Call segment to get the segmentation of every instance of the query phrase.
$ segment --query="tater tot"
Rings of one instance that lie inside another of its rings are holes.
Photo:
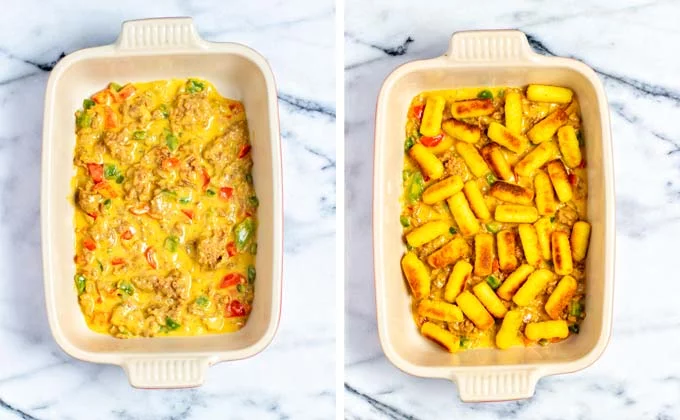
[[[417,300],[427,297],[430,292],[431,283],[430,274],[424,263],[412,252],[407,252],[402,259],[401,263],[404,274],[411,289],[413,296]]]
[[[527,262],[533,266],[537,266],[541,262],[542,254],[539,245],[537,233],[533,225],[529,224],[522,224],[518,226],[518,231],[524,254]]]
[[[556,201],[553,188],[552,183],[548,175],[545,172],[541,171],[536,174],[534,179],[535,197],[535,202],[539,215],[551,215],[555,213],[557,208],[557,201]]]
[[[464,257],[469,256],[471,251],[469,246],[465,240],[459,235],[455,235],[452,240],[428,256],[427,260],[429,265],[435,268],[441,268],[453,263]]]
[[[459,350],[460,346],[460,338],[449,331],[431,322],[425,322],[422,326],[420,331],[423,336],[437,343],[450,352],[453,353]]]
[[[464,186],[463,191],[472,210],[477,217],[482,220],[489,220],[491,217],[491,215],[481,191],[476,181],[471,179],[470,181],[466,182]]]
[[[497,318],[502,318],[507,314],[507,309],[503,303],[487,282],[483,281],[473,287],[473,292],[475,295],[484,306],[490,314]]]
[[[496,234],[497,250],[500,270],[504,272],[514,271],[518,265],[518,260],[516,256],[516,242],[515,233],[510,230],[502,230]]]
[[[454,139],[447,135],[444,135],[439,143],[433,146],[425,146],[427,150],[436,155],[438,155],[450,150],[454,144]]]
[[[463,312],[455,305],[441,301],[429,299],[424,299],[420,301],[416,312],[421,316],[431,320],[447,322],[460,322],[464,320]]]
[[[543,339],[551,339],[558,338],[562,339],[568,337],[569,333],[567,321],[561,320],[553,320],[551,321],[547,321],[527,324],[525,331],[525,336],[532,341],[537,341]]]
[[[459,308],[463,311],[464,315],[472,321],[475,325],[475,326],[481,330],[485,330],[494,325],[494,319],[479,300],[474,295],[468,291],[464,291],[456,297],[456,302]]]
[[[583,221],[577,221],[572,228],[570,241],[572,250],[573,259],[578,262],[585,260],[587,254],[591,229],[591,225],[587,222]]]
[[[508,130],[514,134],[521,134],[523,121],[523,110],[521,94],[515,91],[511,91],[505,94],[505,125]]]
[[[507,161],[500,146],[495,143],[489,143],[481,148],[480,153],[497,177],[506,181],[509,181],[514,179],[513,171],[510,165]]]
[[[406,236],[407,243],[413,247],[418,247],[448,232],[450,227],[449,223],[442,221],[433,221],[424,224],[410,231]]]
[[[409,150],[410,156],[417,162],[424,174],[431,179],[435,180],[441,178],[444,173],[444,168],[442,162],[431,152],[424,146],[418,143],[412,146]]]
[[[577,281],[572,277],[568,275],[562,278],[559,282],[546,302],[545,307],[546,312],[552,319],[559,319],[562,311],[567,305],[575,293],[577,288]]]
[[[480,230],[480,226],[479,222],[472,211],[463,192],[458,192],[447,200],[448,205],[460,232],[464,236],[472,236]]]
[[[450,119],[442,123],[442,130],[447,134],[455,139],[469,143],[474,143],[478,142],[481,136],[481,132],[480,128],[454,119]]]
[[[538,219],[538,213],[536,207],[511,204],[499,205],[496,208],[494,217],[496,221],[510,223],[532,223]]]
[[[564,163],[570,168],[576,168],[581,164],[582,156],[577,136],[573,127],[569,125],[565,125],[558,130],[558,144]]]
[[[515,294],[512,299],[514,303],[520,306],[527,306],[531,304],[538,295],[544,291],[550,281],[554,280],[554,275],[551,271],[544,269],[540,269],[533,272]]]
[[[469,262],[460,259],[454,266],[446,284],[444,292],[444,299],[449,302],[454,302],[457,296],[464,290],[465,286],[470,278],[473,268]]]
[[[531,101],[542,102],[562,103],[564,104],[569,103],[572,99],[573,93],[570,89],[562,87],[545,85],[532,84],[528,86],[526,93],[527,98]]]
[[[523,341],[519,335],[519,331],[523,322],[522,312],[518,310],[512,310],[507,312],[499,329],[496,335],[496,346],[500,349],[506,349],[517,346],[524,346]]]
[[[492,269],[494,257],[494,239],[493,235],[486,233],[478,233],[475,237],[474,241],[475,253],[474,274],[478,276],[486,276],[492,273],[493,269]]]
[[[573,263],[571,250],[569,236],[566,232],[558,231],[554,231],[551,238],[552,250],[552,254],[555,274],[564,275],[572,274],[573,268]]]
[[[541,251],[541,255],[544,260],[550,260],[552,256],[551,247],[551,237],[553,229],[552,223],[549,218],[543,217],[534,223],[534,227],[536,232],[540,251]]]
[[[526,205],[531,204],[534,198],[534,192],[531,190],[518,185],[502,181],[497,181],[490,187],[489,194],[496,199],[507,202],[517,204],[524,204]]]
[[[440,96],[432,96],[427,98],[420,126],[420,133],[424,136],[432,137],[438,135],[441,130],[443,112],[446,104],[444,97]]]
[[[567,113],[563,109],[558,109],[536,124],[527,132],[527,135],[534,144],[538,144],[553,138],[558,129],[567,123],[568,119]]]
[[[523,264],[507,277],[498,289],[497,292],[498,296],[507,301],[510,301],[514,295],[526,280],[531,273],[533,273],[534,269],[531,265]]]
[[[433,204],[446,199],[463,189],[463,179],[458,175],[453,175],[442,180],[428,187],[422,194],[422,201],[426,204]]]
[[[488,99],[474,99],[465,101],[455,102],[451,105],[451,113],[453,117],[458,119],[478,117],[492,114],[494,111],[493,101]]]
[[[499,123],[492,121],[489,125],[487,132],[487,136],[493,141],[513,152],[520,154],[524,152],[528,146],[528,141],[522,134],[515,134]]]
[[[556,158],[558,156],[559,152],[558,148],[554,141],[547,141],[537,146],[526,155],[516,164],[514,169],[517,174],[523,176],[532,176],[535,171],[551,160]]]
[[[478,177],[485,175],[490,171],[489,167],[479,153],[475,146],[460,141],[455,144],[456,151],[463,159],[473,174]]]
[[[567,202],[571,200],[573,195],[572,190],[565,167],[560,161],[555,160],[547,164],[548,174],[558,198],[562,202]]]

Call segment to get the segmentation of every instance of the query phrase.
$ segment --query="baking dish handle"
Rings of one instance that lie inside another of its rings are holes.
[[[461,62],[506,62],[526,60],[538,56],[531,47],[526,36],[523,32],[515,30],[481,30],[479,31],[467,31],[457,32],[452,35],[448,50],[444,57],[447,60]]]
[[[540,377],[539,373],[534,369],[526,369],[522,370],[511,369],[507,370],[494,372],[466,372],[454,374],[453,380],[457,383],[460,397],[463,402],[485,402],[511,400],[530,398],[534,395],[536,383]]]
[[[174,358],[140,358],[128,359],[123,362],[122,366],[125,371],[132,386],[138,388],[181,388],[194,387],[202,385],[204,381],[206,371],[210,364],[210,360],[207,358],[185,357],[187,358],[178,357]]]
[[[192,18],[186,17],[181,17],[177,18],[158,18],[127,21],[123,22],[121,32],[115,44],[116,48],[124,50],[139,50],[158,49],[181,48],[194,49],[200,47],[203,41],[200,37],[193,23]]]

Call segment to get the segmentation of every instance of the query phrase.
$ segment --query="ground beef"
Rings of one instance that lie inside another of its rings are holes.
[[[211,112],[211,108],[210,103],[207,97],[207,92],[202,92],[198,93],[187,93],[179,95],[170,114],[170,121],[171,127],[174,132],[188,131],[194,129],[206,128],[208,124]]]
[[[105,132],[103,136],[103,141],[112,156],[121,161],[127,163],[134,161],[134,152],[137,146],[135,142],[131,141],[129,132],[126,128],[119,132]]]
[[[87,213],[91,215],[95,215],[99,213],[99,208],[100,204],[103,200],[103,197],[99,194],[95,192],[90,191],[90,188],[78,188],[77,199],[78,205]]]
[[[147,201],[151,199],[155,186],[155,179],[152,170],[139,165],[137,165],[131,169],[126,182],[124,184],[124,189],[126,192],[126,199],[129,200]]]
[[[125,120],[128,120],[140,123],[146,123],[151,120],[151,113],[149,109],[153,103],[151,98],[146,95],[142,95],[138,96],[133,96],[124,102],[121,107],[121,111],[124,116]]]
[[[231,162],[237,160],[241,151],[248,143],[248,138],[247,125],[246,121],[239,121],[229,126],[224,135],[217,138],[207,146],[203,153],[204,158],[219,168],[222,168]]]
[[[197,257],[199,264],[200,264],[210,269],[214,269],[217,264],[221,261],[226,251],[227,241],[227,235],[223,232],[216,232],[209,236],[205,236],[199,239],[196,243]]]

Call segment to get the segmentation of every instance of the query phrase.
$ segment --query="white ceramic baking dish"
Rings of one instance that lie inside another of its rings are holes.
[[[121,34],[115,44],[78,51],[63,58],[53,70],[47,85],[43,134],[41,216],[44,275],[47,312],[53,335],[64,351],[81,360],[122,365],[134,387],[165,388],[198,386],[202,383],[208,366],[221,361],[247,358],[263,350],[274,337],[280,318],[282,270],[282,192],[281,155],[276,87],[272,72],[266,60],[254,50],[238,44],[207,42],[201,39],[189,18],[170,18],[123,22]],[[212,81],[222,95],[243,101],[247,113],[254,161],[253,178],[260,202],[256,269],[258,274],[253,308],[246,326],[236,333],[182,338],[142,338],[123,340],[92,332],[87,326],[79,307],[73,281],[75,271],[72,191],[74,132],[74,112],[81,107],[82,100],[112,81],[145,81],[197,77]]]
[[[383,350],[391,362],[407,373],[424,377],[447,378],[457,383],[462,401],[492,401],[532,397],[538,379],[542,376],[577,371],[593,363],[605,349],[611,332],[614,268],[615,224],[613,174],[609,112],[602,84],[592,69],[580,62],[569,59],[542,56],[533,52],[524,34],[517,31],[472,31],[453,34],[447,54],[438,58],[407,63],[389,75],[382,86],[377,107],[375,135],[373,215],[374,255],[378,329]],[[574,90],[581,104],[588,168],[589,197],[588,208],[592,231],[587,268],[586,317],[578,334],[561,343],[544,347],[515,348],[510,350],[482,349],[449,354],[419,334],[411,315],[409,291],[401,273],[400,262],[404,249],[399,219],[401,208],[399,198],[402,190],[403,144],[406,115],[411,99],[421,91],[479,86],[523,86],[532,83],[566,86]]]

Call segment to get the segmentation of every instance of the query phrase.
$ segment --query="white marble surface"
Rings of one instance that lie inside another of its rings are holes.
[[[349,0],[345,8],[346,118],[346,229],[347,257],[346,336],[345,414],[350,419],[432,419],[436,418],[495,419],[680,419],[680,287],[677,277],[677,239],[680,234],[680,124],[680,61],[678,57],[680,4],[676,1],[645,1],[549,2],[544,0],[511,2],[468,2],[454,1],[420,2],[397,0],[368,2]],[[614,327],[610,345],[600,360],[583,372],[541,379],[534,398],[524,401],[465,405],[458,400],[455,386],[449,381],[413,378],[396,369],[384,356],[379,344],[376,328],[371,252],[371,220],[370,216],[374,111],[377,94],[384,77],[400,64],[410,60],[439,56],[446,50],[451,33],[462,29],[517,28],[532,36],[535,48],[545,53],[578,58],[596,69],[605,86],[611,108],[616,178],[617,246]]]
[[[229,7],[222,1],[149,2],[125,0],[110,2],[21,0],[1,3],[0,28],[0,419],[241,419],[332,418],[335,408],[334,358],[335,342],[334,283],[335,225],[335,149],[334,4],[330,1],[295,0],[286,2],[250,1]],[[85,47],[108,44],[116,40],[122,20],[155,16],[193,16],[200,34],[209,40],[242,42],[258,50],[269,59],[278,83],[284,152],[285,254],[283,311],[279,331],[270,347],[252,359],[210,367],[205,385],[192,390],[148,391],[131,389],[121,368],[77,361],[62,353],[49,332],[44,305],[39,219],[39,176],[44,90],[51,66],[60,56]]]

